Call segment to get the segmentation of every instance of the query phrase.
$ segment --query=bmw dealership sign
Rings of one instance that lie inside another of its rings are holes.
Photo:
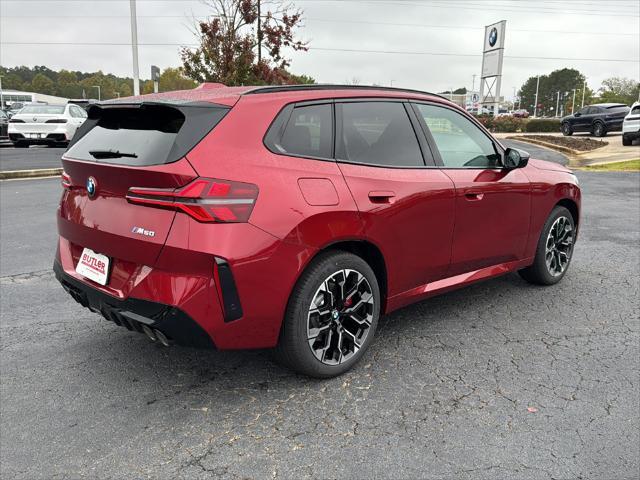
[[[498,114],[497,101],[500,97],[500,91],[505,39],[506,21],[503,20],[485,27],[484,43],[481,76],[480,96],[481,98],[480,104],[490,103],[494,105],[494,114]]]

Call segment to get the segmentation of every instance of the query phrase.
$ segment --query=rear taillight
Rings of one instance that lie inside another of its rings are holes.
[[[49,120],[48,120],[44,123],[51,123],[62,124],[67,123],[67,119],[51,119]]]
[[[159,189],[131,187],[128,191],[126,198],[131,203],[141,204],[163,208],[170,208],[185,212],[200,222],[213,222],[224,223],[247,222],[251,214],[258,195],[258,187],[253,184],[224,180],[203,178],[198,178],[188,184],[178,189]]]
[[[63,171],[61,175],[61,183],[62,187],[66,189],[70,189],[72,185],[72,181],[70,176],[65,172]]]

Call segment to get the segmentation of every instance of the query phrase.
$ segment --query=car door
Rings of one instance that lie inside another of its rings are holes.
[[[522,259],[529,233],[531,202],[530,182],[522,169],[502,169],[503,149],[474,121],[466,115],[452,108],[434,104],[416,103],[414,107],[429,141],[433,146],[436,163],[440,165],[443,173],[450,177],[454,183],[456,192],[455,207],[455,223],[453,239],[451,264],[449,275],[453,276],[506,262]]]
[[[591,121],[589,115],[589,107],[584,107],[575,114],[571,119],[571,123],[573,131],[586,131],[590,129]]]
[[[75,105],[70,105],[69,108],[70,120],[69,139],[73,138],[77,130],[84,122],[87,116],[86,112],[82,108]]]
[[[454,188],[452,180],[435,166],[431,152],[423,136],[415,134],[420,127],[410,106],[402,101],[355,100],[351,101],[336,101],[336,158],[363,220],[366,236],[382,251],[387,269],[389,297],[444,277],[449,269],[454,213]]]

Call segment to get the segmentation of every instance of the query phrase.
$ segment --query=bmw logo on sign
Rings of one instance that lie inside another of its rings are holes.
[[[95,179],[95,178],[91,176],[87,178],[86,185],[87,192],[89,197],[92,198],[95,196],[97,188],[97,183]]]
[[[491,29],[489,36],[489,44],[492,48],[493,47],[496,45],[498,38],[498,34],[497,27],[496,29],[495,27]]]

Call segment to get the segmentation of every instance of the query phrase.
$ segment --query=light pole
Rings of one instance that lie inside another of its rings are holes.
[[[534,110],[533,115],[534,119],[536,117],[538,101],[539,83],[540,78],[538,74],[537,81],[535,97]]]
[[[583,86],[582,95],[582,99],[581,108],[584,107],[585,94],[586,88],[586,81],[585,79]]]
[[[137,27],[136,4],[136,0],[130,0],[131,29],[132,46],[133,66],[133,85],[134,95],[136,96],[140,95],[139,78],[138,53]]]
[[[560,91],[558,91],[557,94],[557,98],[556,109],[555,116],[558,117],[559,103],[560,95]]]
[[[573,92],[572,109],[571,113],[573,114],[575,111],[575,102],[576,90],[574,87]]]
[[[2,78],[3,78],[0,74],[0,109],[3,109],[4,107],[3,93],[2,86]]]
[[[98,85],[94,85],[93,88],[97,88],[98,90],[98,101],[101,101],[101,87]]]
[[[475,79],[477,75],[475,74],[473,74],[472,77],[472,87],[471,91],[474,92],[475,90]]]

